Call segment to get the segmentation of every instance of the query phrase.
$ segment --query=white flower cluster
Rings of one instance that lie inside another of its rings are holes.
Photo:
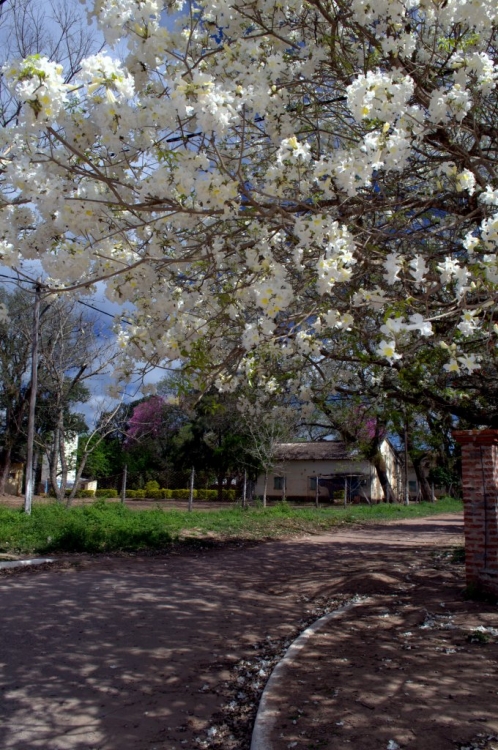
[[[96,0],[94,11],[109,44],[120,45],[85,58],[69,84],[60,65],[37,55],[5,66],[4,77],[20,106],[19,120],[0,134],[0,260],[9,267],[36,258],[57,287],[73,289],[102,280],[109,299],[132,305],[136,324],[120,337],[125,373],[132,358],[184,359],[238,369],[237,360],[263,349],[269,361],[301,362],[320,357],[322,343],[374,331],[370,349],[393,365],[405,350],[410,357],[438,331],[431,321],[447,319],[446,333],[462,346],[496,335],[484,322],[495,304],[498,281],[498,200],[493,123],[498,65],[496,57],[497,9],[494,0],[378,0],[352,0],[348,14],[332,1],[325,12],[300,0],[265,0],[244,6],[224,0],[170,5],[169,19],[160,0]],[[452,350],[448,372],[475,371],[481,356]]]

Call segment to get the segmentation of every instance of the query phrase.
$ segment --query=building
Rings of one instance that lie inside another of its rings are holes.
[[[277,445],[274,467],[267,477],[267,498],[273,500],[286,498],[296,501],[314,501],[318,494],[318,500],[330,502],[344,502],[344,493],[348,502],[380,502],[383,498],[383,492],[374,467],[370,461],[360,456],[358,450],[350,447],[339,441],[323,441],[319,442],[288,443]],[[382,443],[380,449],[385,461],[387,474],[395,495],[399,497],[402,493],[402,470],[396,453],[389,440],[385,439]],[[254,494],[260,497],[264,494],[265,476],[258,476]]]

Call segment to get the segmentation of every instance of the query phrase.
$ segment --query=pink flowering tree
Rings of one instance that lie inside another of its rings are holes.
[[[124,447],[129,448],[134,447],[142,438],[158,438],[162,433],[164,426],[164,414],[165,400],[160,396],[153,396],[148,399],[141,402],[134,408],[127,427]]]

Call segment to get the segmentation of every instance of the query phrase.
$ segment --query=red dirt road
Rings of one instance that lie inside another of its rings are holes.
[[[59,562],[53,569],[6,572],[0,576],[0,749],[9,750],[194,750],[201,747],[247,750],[256,706],[268,674],[286,645],[311,621],[355,594],[383,597],[393,595],[389,587],[401,587],[414,612],[423,609],[427,590],[419,602],[416,588],[404,580],[416,569],[420,581],[427,570],[440,601],[456,602],[476,622],[489,621],[497,609],[485,604],[463,603],[460,593],[463,586],[463,567],[444,563],[444,574],[434,576],[434,553],[461,542],[462,518],[450,515],[340,531],[327,535],[260,544],[242,544],[153,557],[120,558],[108,556]],[[321,713],[321,736],[308,745],[293,736],[278,747],[329,747],[326,723],[337,721]],[[487,644],[488,671],[496,682],[498,648],[494,642]],[[471,720],[462,730],[462,742],[480,730]],[[380,745],[370,736],[370,746],[357,740],[354,749],[385,747],[384,734]],[[416,743],[411,737],[409,749],[447,746]],[[364,638],[358,638],[358,662],[361,666]],[[476,672],[476,692],[486,681]],[[489,685],[485,683],[483,700],[489,701]],[[306,700],[294,691],[289,700]],[[416,690],[406,700],[418,701]],[[348,637],[348,648],[355,650],[355,643]],[[370,715],[371,707],[359,708]],[[334,665],[335,683],[340,679]],[[301,675],[303,690],[307,679]]]

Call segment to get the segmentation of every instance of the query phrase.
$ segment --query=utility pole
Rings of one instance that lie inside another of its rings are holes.
[[[31,356],[31,384],[28,417],[27,452],[25,482],[25,491],[24,512],[29,515],[31,514],[33,494],[33,464],[35,421],[35,414],[37,394],[38,354],[40,315],[41,291],[41,286],[38,282],[35,287],[35,297],[33,315],[32,347]]]
[[[127,464],[125,464],[123,468],[122,486],[121,491],[121,503],[124,504],[125,502],[126,497],[127,475]]]

